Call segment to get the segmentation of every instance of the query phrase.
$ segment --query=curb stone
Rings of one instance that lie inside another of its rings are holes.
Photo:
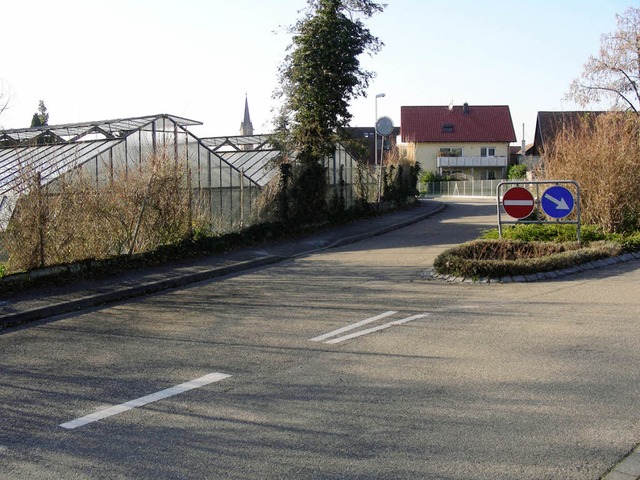
[[[271,255],[259,259],[237,263],[232,265],[217,267],[207,270],[181,276],[181,277],[149,282],[137,285],[89,295],[75,300],[67,301],[2,316],[0,320],[0,327],[5,328],[19,325],[29,322],[67,313],[80,311],[114,302],[151,294],[178,287],[235,273],[252,268],[256,268],[280,262],[288,258]]]
[[[89,293],[83,297],[73,300],[68,300],[45,306],[33,308],[0,316],[0,329],[22,325],[32,321],[40,320],[58,315],[76,312],[116,302],[163,291],[174,288],[178,288],[202,281],[272,264],[360,241],[364,239],[380,235],[417,223],[440,213],[446,208],[446,203],[436,208],[412,217],[373,229],[364,233],[357,234],[341,238],[321,247],[283,255],[268,255],[254,260],[242,261],[225,266],[219,266],[193,273],[181,273],[175,276],[158,281],[142,282],[136,285],[109,290],[105,292]]]
[[[640,446],[636,446],[633,450],[625,456],[606,474],[600,480],[636,480],[640,479]]]

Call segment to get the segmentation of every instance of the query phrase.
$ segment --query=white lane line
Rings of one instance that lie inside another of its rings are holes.
[[[333,344],[338,343],[354,338],[379,331],[394,326],[400,325],[407,322],[428,316],[430,314],[418,314],[400,320],[394,321],[378,326],[356,332],[324,342],[324,343],[329,344]]]
[[[392,315],[398,312],[395,311],[388,311],[381,314],[349,325],[330,332],[311,339],[309,341],[319,342],[331,337],[335,336],[358,327],[375,321]]]
[[[74,429],[105,418],[142,406],[194,389],[231,377],[231,375],[220,373],[212,373],[202,377],[137,399],[132,400],[122,404],[103,409],[93,413],[62,424],[59,426],[66,429]]]

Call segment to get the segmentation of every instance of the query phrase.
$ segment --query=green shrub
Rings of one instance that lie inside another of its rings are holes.
[[[629,235],[623,236],[619,236],[622,237],[617,240],[622,246],[625,252],[634,252],[640,250],[640,232],[636,232]]]
[[[423,183],[429,183],[439,181],[440,179],[439,175],[431,171],[423,171],[420,177],[420,182]]]
[[[518,224],[516,225],[508,226],[502,229],[502,235],[504,239],[513,240],[547,242],[565,242],[577,240],[577,226],[570,224]],[[580,230],[582,242],[591,242],[601,240],[616,240],[610,235],[605,234],[600,227],[593,225],[582,225]],[[481,236],[482,239],[499,239],[498,229],[491,229],[483,232]]]
[[[517,165],[512,165],[508,167],[507,172],[507,178],[511,180],[515,180],[524,179],[526,176],[527,168],[526,164],[519,164]]]

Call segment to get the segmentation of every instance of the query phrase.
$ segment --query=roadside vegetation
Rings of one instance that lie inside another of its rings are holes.
[[[292,43],[279,70],[281,83],[274,96],[280,103],[271,142],[282,152],[277,165],[279,173],[253,203],[251,226],[239,225],[232,231],[221,231],[207,212],[207,199],[194,195],[186,160],[167,155],[150,155],[139,169],[126,169],[98,182],[73,171],[52,185],[42,185],[37,172],[24,171],[29,187],[17,205],[8,228],[0,237],[5,257],[0,259],[0,276],[69,263],[88,263],[93,271],[126,268],[160,262],[165,259],[219,251],[279,237],[292,235],[380,212],[373,206],[380,201],[388,208],[403,207],[415,199],[418,165],[401,159],[391,159],[385,167],[381,185],[381,199],[366,181],[364,167],[356,176],[356,205],[348,208],[345,204],[343,170],[339,171],[339,187],[331,193],[328,188],[325,159],[332,156],[338,143],[347,144],[351,138],[347,130],[351,119],[349,104],[355,98],[365,96],[368,85],[375,74],[362,68],[358,56],[376,54],[384,44],[368,30],[363,21],[382,11],[385,6],[372,0],[308,0],[301,19],[291,27]],[[46,109],[41,101],[40,115],[34,115],[34,125],[46,120]],[[0,112],[4,95],[0,90]]]
[[[494,229],[484,233],[481,239],[454,248],[442,253],[434,263],[435,273],[470,278],[499,278],[509,275],[523,275],[569,268],[576,265],[640,250],[640,143],[640,119],[634,112],[610,112],[597,115],[586,115],[576,124],[559,126],[557,136],[544,155],[540,177],[551,180],[575,179],[580,187],[581,209],[581,242],[577,243],[576,225],[524,224],[503,228],[503,238],[498,240],[498,231]]]
[[[581,187],[581,243],[577,242],[576,225],[524,224],[503,228],[503,237],[499,240],[497,228],[487,231],[477,240],[446,251],[436,258],[434,265],[436,273],[468,278],[499,278],[510,275],[521,275],[565,269],[576,265],[640,250],[640,147],[637,142],[640,123],[637,116],[621,112],[612,112],[593,118],[587,117],[580,123],[565,128],[560,132],[543,162],[543,173],[547,179],[575,179]]]
[[[486,231],[481,238],[446,251],[436,258],[434,265],[435,273],[470,278],[499,278],[509,275],[522,275],[570,268],[576,265],[640,250],[640,123],[640,45],[637,41],[640,35],[640,9],[631,7],[617,17],[617,32],[602,35],[599,54],[589,58],[580,77],[572,83],[567,97],[584,106],[604,100],[612,101],[612,111],[584,114],[578,121],[557,125],[555,139],[545,149],[540,171],[535,173],[539,179],[576,181],[580,187],[581,209],[581,243],[577,242],[576,227],[572,225],[523,224],[503,229],[503,238],[499,239],[497,230]]]
[[[503,229],[503,238],[498,238],[497,228],[484,232],[480,239],[457,246],[440,254],[433,263],[436,273],[457,277],[475,279],[483,278],[498,279],[507,276],[523,275],[568,269],[575,266],[640,250],[640,231],[625,233],[606,233],[602,228],[591,225],[581,227],[581,242],[576,242],[576,227],[572,225],[543,225],[528,224],[518,225]]]
[[[302,222],[297,215],[287,216],[283,211],[296,209],[296,196],[291,194],[291,181],[276,177],[253,201],[250,216],[246,225],[238,224],[231,228],[218,225],[229,223],[221,219],[211,218],[209,196],[187,187],[190,183],[190,175],[184,160],[175,161],[172,152],[161,151],[156,154],[149,154],[140,169],[114,169],[112,177],[97,185],[94,177],[79,170],[45,186],[41,185],[36,175],[23,174],[32,180],[29,193],[22,196],[7,229],[0,236],[0,291],[10,291],[41,283],[58,282],[63,278],[98,276],[128,269],[161,264],[168,261],[220,252],[281,238],[289,238],[392,210],[411,206],[415,201],[416,168],[399,159],[387,166],[380,209],[376,208],[375,194],[364,188],[351,208],[344,203],[344,181],[327,203],[329,209],[324,215]],[[35,282],[29,273],[48,268],[50,272]]]

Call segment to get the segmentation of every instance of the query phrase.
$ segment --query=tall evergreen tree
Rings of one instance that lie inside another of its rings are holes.
[[[322,159],[333,154],[337,141],[349,139],[345,130],[352,117],[348,109],[351,100],[360,96],[366,96],[366,90],[375,73],[363,69],[358,58],[363,53],[376,54],[384,44],[366,28],[360,18],[369,18],[374,14],[383,10],[385,6],[370,0],[308,0],[308,7],[303,17],[291,29],[293,39],[280,70],[281,87],[273,96],[282,99],[282,108],[276,120],[278,143],[296,151],[300,166],[298,174],[293,183],[295,193],[300,196],[296,201],[304,217],[324,210],[323,205],[326,189]]]

